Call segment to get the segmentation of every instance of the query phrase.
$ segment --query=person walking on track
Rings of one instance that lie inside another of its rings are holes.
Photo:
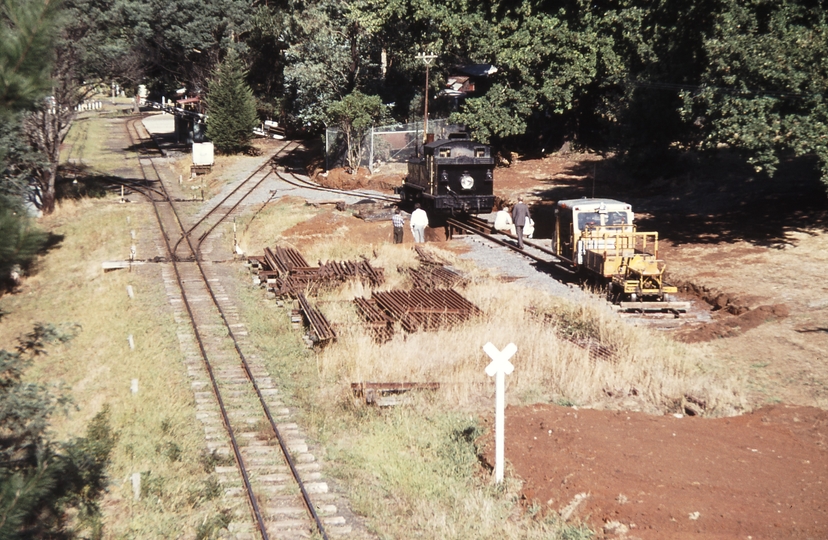
[[[424,231],[428,224],[428,218],[426,212],[421,208],[419,203],[415,203],[415,211],[411,214],[410,225],[414,238],[415,243],[424,243],[425,241]]]
[[[519,249],[523,249],[523,229],[530,217],[528,206],[524,203],[522,195],[518,197],[518,202],[514,207],[512,211],[512,220],[515,226]]]
[[[394,244],[399,244],[403,243],[404,223],[404,219],[401,213],[399,208],[395,208],[392,216],[393,230],[393,234]]]

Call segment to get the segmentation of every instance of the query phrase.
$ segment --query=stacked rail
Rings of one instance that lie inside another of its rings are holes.
[[[394,331],[394,324],[395,320],[379,307],[376,302],[360,297],[356,297],[354,303],[358,312],[365,322],[377,342],[384,342],[389,340],[393,337]]]
[[[278,297],[295,299],[311,340],[316,345],[324,345],[337,337],[333,327],[323,314],[308,301],[307,296],[314,294],[322,288],[333,288],[345,282],[356,279],[372,287],[378,286],[384,282],[383,270],[375,268],[365,259],[357,261],[329,261],[312,268],[299,252],[290,247],[265,248],[262,256],[249,257],[248,261],[251,267],[258,270],[258,281],[262,283]]]
[[[407,291],[399,290],[373,293],[372,301],[395,321],[399,321],[403,329],[411,333],[423,330],[434,330],[460,324],[481,313],[478,308],[455,291],[450,289],[437,289],[429,291],[418,289]]]
[[[468,281],[466,277],[451,269],[440,266],[419,266],[421,267],[407,269],[407,272],[412,280],[415,288],[427,290],[432,290],[442,288],[451,288],[466,285]]]

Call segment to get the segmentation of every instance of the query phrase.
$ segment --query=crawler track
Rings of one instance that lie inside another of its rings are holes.
[[[243,353],[238,333],[242,324],[234,323],[235,309],[223,289],[213,263],[202,260],[202,255],[212,250],[211,233],[237,209],[244,198],[254,191],[271,172],[271,158],[239,184],[218,204],[189,226],[183,222],[152,158],[160,156],[138,118],[127,122],[127,129],[134,148],[139,148],[139,163],[146,186],[135,187],[152,202],[172,271],[168,283],[168,293],[174,293],[183,308],[180,322],[188,322],[193,335],[178,335],[183,345],[194,344],[201,361],[189,364],[200,418],[204,423],[209,449],[217,455],[232,456],[236,467],[215,467],[226,486],[225,496],[245,501],[238,505],[233,528],[239,538],[307,538],[312,531],[326,540],[329,534],[348,535],[352,529],[330,501],[325,483],[319,481],[318,466],[300,436],[296,425],[286,422],[288,412],[279,400],[278,392],[263,366]],[[287,143],[278,153],[286,151]]]

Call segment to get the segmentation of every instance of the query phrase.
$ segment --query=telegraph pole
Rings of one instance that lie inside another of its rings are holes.
[[[425,98],[424,115],[424,124],[423,143],[425,144],[427,137],[428,106],[429,69],[429,67],[433,60],[437,58],[437,55],[430,53],[429,54],[421,53],[416,56],[417,58],[422,60],[426,67],[425,91],[424,100]]]

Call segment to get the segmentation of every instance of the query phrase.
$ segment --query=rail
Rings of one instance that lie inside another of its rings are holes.
[[[153,161],[143,155],[139,159],[142,174],[148,181],[147,166],[149,166],[166,196],[164,201],[157,201],[149,190],[145,195],[152,203],[168,255],[175,273],[177,285],[190,321],[202,360],[211,382],[211,386],[220,410],[222,421],[228,434],[234,457],[238,466],[252,514],[258,530],[263,540],[270,540],[257,497],[253,490],[248,472],[229,416],[192,307],[187,295],[179,265],[180,258],[175,254],[178,246],[185,242],[191,254],[201,280],[219,314],[242,364],[244,371],[256,394],[263,413],[268,420],[277,439],[285,459],[299,488],[307,510],[322,538],[328,538],[322,522],[317,513],[291,456],[287,444],[277,426],[271,411],[233,332],[232,327],[213,290],[205,273],[198,255],[201,244],[218,223],[224,220],[238,205],[244,199],[245,195],[206,232],[201,236],[197,245],[193,245],[190,236],[195,227],[185,228],[157,170]],[[169,232],[159,209],[160,202],[167,203],[181,236],[175,244],[170,241]],[[143,148],[147,140],[140,137],[134,124],[131,126],[134,133],[130,130],[130,122],[127,122],[127,131],[135,146],[136,138]],[[227,196],[224,200],[233,195],[255,175],[263,169],[260,167]],[[223,203],[219,202],[207,215],[211,215]],[[262,179],[250,188],[251,192],[261,184]],[[197,223],[204,223],[206,216]]]

